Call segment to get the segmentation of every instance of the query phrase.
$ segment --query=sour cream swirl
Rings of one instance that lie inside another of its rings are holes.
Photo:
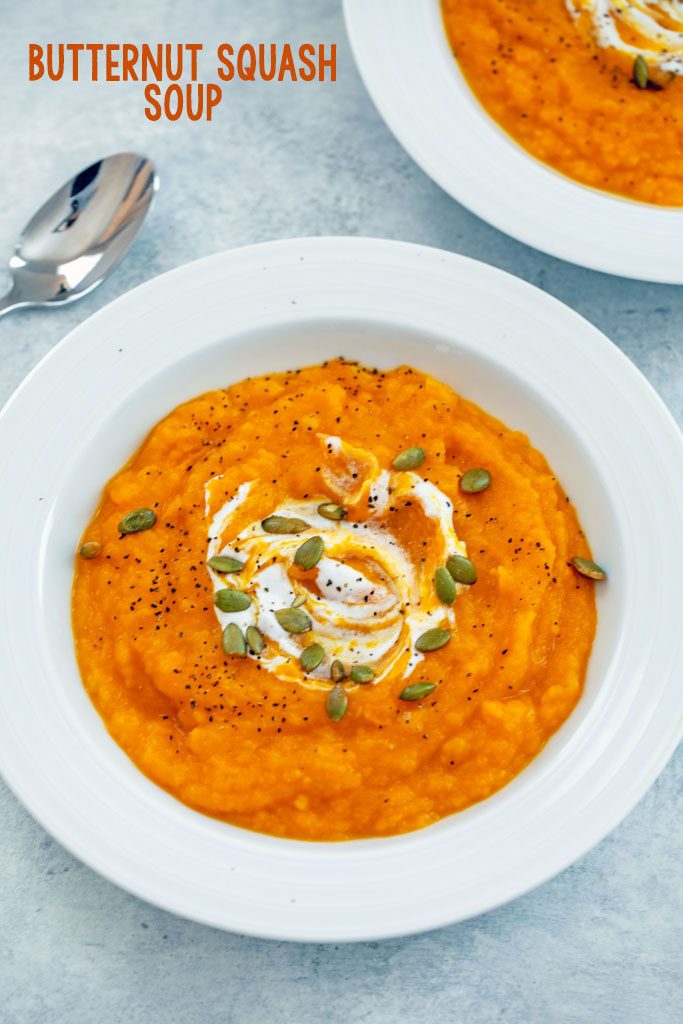
[[[578,24],[587,24],[597,45],[602,48],[612,48],[624,55],[634,58],[641,54],[650,68],[668,74],[683,75],[683,0],[565,0],[569,12]]]
[[[251,625],[257,626],[267,641],[260,659],[265,668],[281,677],[315,688],[328,687],[331,660],[338,658],[346,665],[369,664],[375,671],[374,684],[394,670],[398,678],[407,678],[424,656],[414,648],[417,636],[436,625],[455,630],[455,607],[442,604],[435,593],[433,578],[434,560],[441,565],[454,553],[466,555],[466,547],[455,534],[451,501],[437,486],[412,472],[387,472],[374,468],[364,491],[366,518],[329,520],[316,511],[324,496],[311,500],[287,500],[275,508],[259,509],[259,517],[236,533],[233,523],[244,503],[258,497],[258,481],[244,483],[224,505],[211,514],[214,479],[207,484],[206,494],[209,535],[207,559],[218,554],[234,557],[245,563],[239,575],[228,579],[209,569],[215,591],[232,585],[251,594],[252,604],[241,613],[215,612],[222,628],[232,621],[244,630]],[[405,501],[421,510],[430,549],[430,560],[412,557],[392,531],[393,515]],[[301,598],[313,628],[304,634],[291,634],[281,627],[274,613]],[[295,551],[308,537],[318,535],[324,540],[324,553],[314,570],[303,574],[293,568]],[[309,524],[309,531],[296,535],[266,533],[261,520],[272,515],[302,519]],[[312,643],[322,644],[326,657],[316,672],[304,674],[298,660],[303,648]],[[328,438],[325,443],[333,456],[339,454],[340,439]]]

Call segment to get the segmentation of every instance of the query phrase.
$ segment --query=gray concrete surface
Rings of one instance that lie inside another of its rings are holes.
[[[34,311],[9,317],[0,323],[0,402],[69,329],[114,297],[161,271],[224,248],[272,238],[325,233],[381,235],[439,246],[485,260],[525,278],[570,304],[608,333],[649,378],[680,422],[683,418],[683,292],[673,287],[630,282],[579,269],[540,254],[500,234],[453,202],[414,165],[381,122],[357,75],[346,43],[339,0],[122,0],[86,5],[0,0],[0,126],[1,130],[0,253],[9,253],[14,238],[39,198],[88,161],[115,149],[138,148],[157,160],[163,182],[156,208],[133,253],[108,284],[79,304],[56,311]],[[41,830],[0,783],[0,1024],[174,1024],[350,1022],[462,1022],[466,1024],[675,1024],[683,1019],[683,866],[683,758],[680,751],[658,782],[620,828],[582,861],[536,892],[480,919],[417,938],[344,947],[319,947],[257,941],[210,930],[154,909],[110,885],[77,862]],[[222,40],[336,41],[339,45],[338,83],[324,86],[231,85],[214,124],[149,124],[142,115],[142,96],[137,86],[27,83],[26,43],[59,39],[98,41],[188,40],[212,46]]]

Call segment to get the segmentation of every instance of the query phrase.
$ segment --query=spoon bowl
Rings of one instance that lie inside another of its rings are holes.
[[[11,290],[0,300],[0,315],[23,306],[54,305],[74,301],[97,287],[123,259],[138,233],[158,186],[158,179],[152,161],[136,153],[117,153],[90,165],[65,183],[35,214],[23,230],[9,263],[12,280]]]

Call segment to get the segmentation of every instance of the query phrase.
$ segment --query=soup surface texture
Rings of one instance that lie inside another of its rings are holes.
[[[83,538],[99,554],[77,560],[73,594],[73,622],[78,661],[86,689],[116,742],[148,777],[193,808],[246,828],[285,837],[330,840],[392,835],[426,826],[499,790],[524,768],[571,712],[580,696],[597,620],[592,583],[571,569],[572,555],[591,556],[573,507],[545,460],[526,439],[431,377],[405,366],[384,373],[340,359],[322,365],[255,378],[200,396],[177,408],[155,427],[127,465],[110,481]],[[445,562],[466,557],[476,567],[476,583],[454,582]],[[485,466],[492,481],[483,491],[463,492],[463,474]],[[122,534],[123,518],[134,509],[151,510],[131,524],[150,528]],[[303,670],[300,654],[313,647]]]
[[[683,205],[683,4],[660,0],[495,0],[442,0],[444,21],[452,49],[469,84],[484,108],[516,141],[538,159],[583,184],[648,203],[673,206]],[[634,73],[636,60],[642,61],[639,74]]]

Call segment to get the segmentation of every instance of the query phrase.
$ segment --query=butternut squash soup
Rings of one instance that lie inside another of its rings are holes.
[[[390,835],[420,828],[489,796],[517,776],[570,714],[581,693],[596,624],[594,581],[605,575],[593,562],[574,509],[548,464],[527,439],[431,377],[405,365],[385,373],[341,359],[304,369],[249,379],[183,403],[156,426],[126,466],[109,483],[81,542],[73,589],[73,624],[78,661],[86,689],[116,742],[148,777],[194,809],[246,828],[285,837],[330,841]]]
[[[683,205],[683,2],[679,0],[442,0],[444,21],[452,49],[473,92],[489,114],[531,155],[583,184],[648,203],[671,206]]]

